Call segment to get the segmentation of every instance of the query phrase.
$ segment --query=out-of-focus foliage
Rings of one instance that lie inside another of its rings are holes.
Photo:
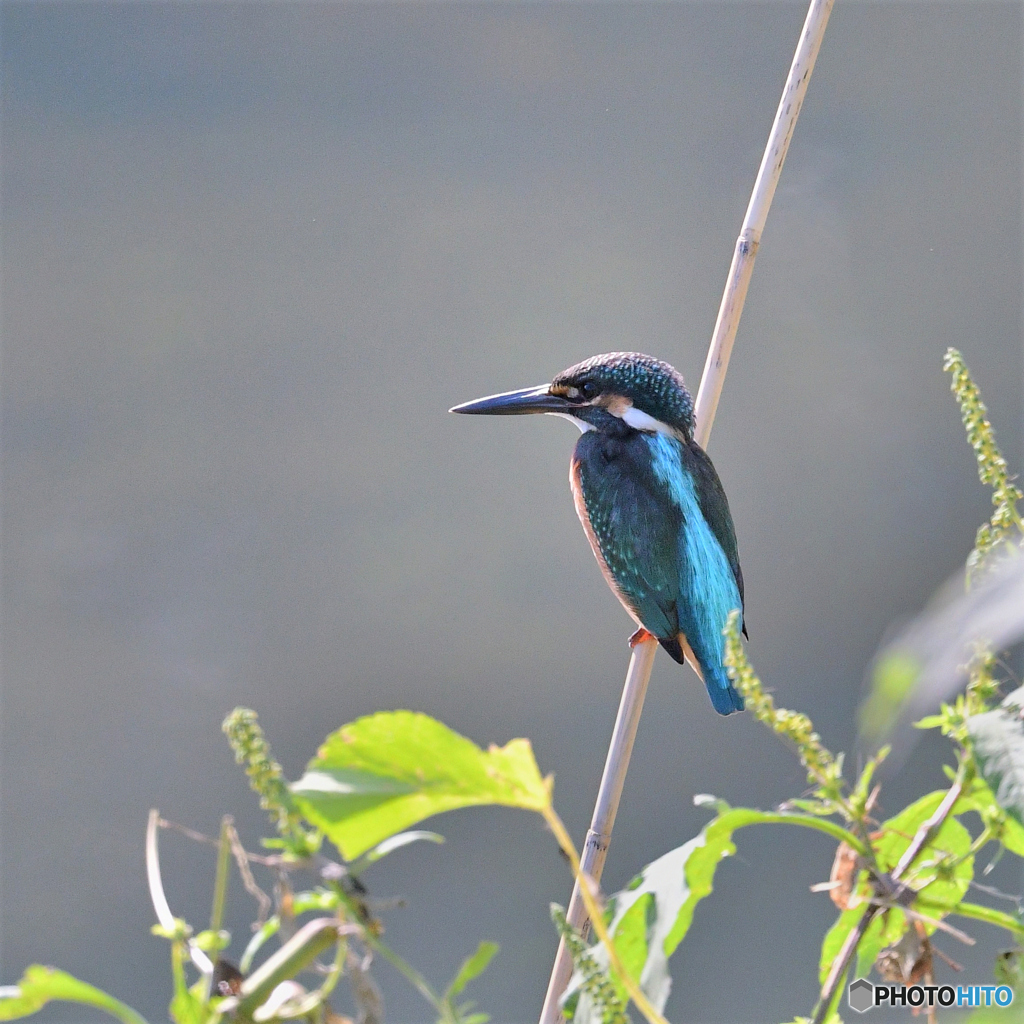
[[[817,970],[821,996],[807,1024],[839,1024],[840,997],[850,970],[894,982],[932,984],[943,959],[935,944],[941,938],[969,940],[963,929],[978,923],[1003,929],[1013,945],[995,963],[996,978],[1023,996],[1024,895],[1011,900],[1011,910],[971,900],[981,851],[1024,857],[1024,687],[1002,700],[998,649],[1024,632],[1024,565],[1019,490],[1010,477],[978,393],[959,354],[950,349],[946,361],[983,482],[992,488],[995,512],[979,532],[967,565],[967,596],[926,617],[879,659],[863,720],[866,733],[880,738],[900,711],[940,692],[954,698],[918,724],[949,737],[955,761],[948,788],[926,794],[883,822],[874,817],[879,790],[875,775],[889,748],[880,747],[856,778],[846,778],[843,757],[830,751],[805,714],[777,707],[745,655],[735,612],[725,628],[726,665],[751,714],[793,748],[807,774],[809,790],[771,811],[732,807],[710,796],[695,799],[715,813],[698,835],[643,867],[626,888],[605,900],[581,870],[574,846],[553,806],[553,780],[542,776],[526,739],[485,750],[434,719],[407,711],[381,712],[342,726],[326,739],[299,781],[287,784],[252,711],[236,708],[223,727],[277,835],[263,841],[267,854],[248,853],[226,817],[219,840],[210,926],[202,931],[173,915],[163,891],[156,835],[171,826],[152,811],[147,839],[147,873],[158,924],[153,930],[171,944],[171,1011],[174,1024],[268,1024],[299,1019],[314,1024],[382,1024],[384,1005],[370,970],[379,958],[388,961],[423,995],[439,1024],[484,1024],[489,1019],[462,995],[498,951],[493,943],[481,942],[440,992],[383,940],[378,904],[370,896],[363,876],[379,859],[413,842],[442,840],[433,832],[403,830],[439,812],[495,804],[541,814],[573,869],[596,936],[588,939],[554,906],[551,916],[576,966],[562,1008],[576,1024],[627,1024],[630,1003],[652,1024],[660,1024],[671,985],[669,960],[693,929],[694,907],[712,892],[717,866],[735,851],[736,830],[755,825],[798,826],[827,834],[838,844],[830,879],[814,888],[828,892],[838,917],[824,938]],[[100,1008],[127,1024],[145,1024],[136,1012],[113,998],[55,969],[32,966],[17,985],[0,990],[0,1020],[28,1016],[58,998]],[[232,937],[221,928],[232,858],[244,887],[259,905],[253,933],[236,965],[225,958]],[[355,1017],[345,1017],[331,1005],[344,978]],[[256,871],[272,874],[274,900],[258,886]],[[339,859],[324,854],[325,839],[339,849]]]

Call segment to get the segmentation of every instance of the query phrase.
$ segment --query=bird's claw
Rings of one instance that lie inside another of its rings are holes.
[[[644,642],[656,640],[655,636],[643,627],[640,627],[631,635],[628,642],[631,649]]]

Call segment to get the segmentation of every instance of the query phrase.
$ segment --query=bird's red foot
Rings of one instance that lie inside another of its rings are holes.
[[[657,638],[643,627],[639,627],[631,636],[628,641],[631,649],[636,647],[636,646],[649,640],[656,640]]]

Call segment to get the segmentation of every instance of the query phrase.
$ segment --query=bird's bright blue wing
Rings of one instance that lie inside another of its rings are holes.
[[[693,477],[697,500],[705,520],[721,547],[730,565],[739,592],[741,612],[744,606],[744,584],[738,556],[738,549],[732,517],[723,487],[713,464],[703,449],[695,444],[685,447],[683,458]]]

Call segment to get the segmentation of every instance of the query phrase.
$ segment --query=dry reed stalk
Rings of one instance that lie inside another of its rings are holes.
[[[761,237],[834,0],[811,0],[736,245],[695,405],[695,439],[704,448],[708,442]],[[581,870],[599,884],[657,647],[652,638],[633,649],[590,828],[581,859]],[[572,962],[564,941],[560,941],[540,1018],[540,1024],[557,1024],[561,1017],[558,1001],[571,976]],[[577,880],[567,912],[567,922],[586,933],[589,923]]]

